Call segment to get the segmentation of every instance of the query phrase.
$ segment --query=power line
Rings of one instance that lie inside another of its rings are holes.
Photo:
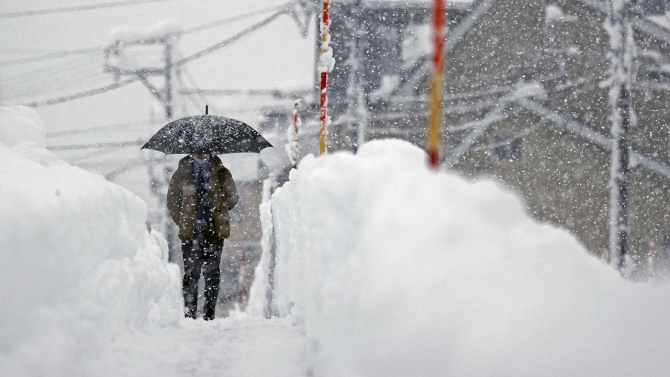
[[[50,66],[45,69],[41,69],[10,77],[2,82],[5,88],[19,89],[21,88],[38,86],[42,88],[48,87],[55,83],[59,86],[63,83],[69,83],[73,81],[83,81],[84,75],[89,76],[93,76],[97,75],[109,78],[109,75],[104,73],[102,63],[97,61],[92,62],[77,64]]]
[[[242,20],[249,18],[272,11],[282,8],[286,8],[286,6],[295,3],[295,1],[291,1],[280,5],[266,8],[257,11],[235,16],[194,27],[178,32],[173,34],[178,36],[190,34],[218,26],[237,21]]]
[[[473,151],[490,150],[496,147],[508,145],[516,139],[521,139],[533,132],[540,127],[545,126],[547,122],[546,120],[542,120],[542,121],[532,126],[527,128],[520,132],[512,135],[508,135],[502,140],[496,142],[484,144],[470,149]],[[520,111],[522,109],[519,109],[514,112]]]
[[[62,49],[54,49],[32,48],[11,47],[7,47],[0,51],[0,54],[14,54],[31,55],[49,53],[62,52]]]
[[[174,67],[182,66],[205,55],[224,47],[237,40],[268,24],[284,14],[288,13],[287,8],[277,12],[265,19],[237,33],[231,37],[178,61],[173,64]],[[141,79],[141,76],[135,76],[126,80],[102,87],[66,96],[44,101],[38,101],[24,105],[30,107],[38,107],[51,105],[78,99],[99,94],[116,89]]]
[[[77,89],[81,89],[93,85],[103,85],[107,84],[111,81],[110,77],[101,73],[88,71],[76,71],[65,77],[60,77],[37,79],[35,83],[29,82],[21,83],[17,85],[5,86],[7,94],[4,99],[9,100],[39,96],[51,93],[60,93]]]
[[[142,121],[118,124],[111,124],[100,126],[86,128],[82,128],[51,132],[46,134],[46,138],[53,137],[57,137],[76,134],[87,133],[93,133],[101,130],[110,129],[116,129],[128,127],[151,126],[151,121],[148,120]]]
[[[23,11],[4,13],[0,13],[0,18],[12,18],[34,16],[57,13],[67,13],[72,12],[93,10],[97,9],[118,7],[151,3],[173,1],[171,0],[132,0],[128,1],[124,1],[92,4],[77,6],[54,8],[48,8],[35,10]]]
[[[23,91],[3,97],[4,100],[17,102],[16,104],[32,100],[35,103],[45,102],[41,100],[35,100],[35,98],[45,98],[47,94],[54,96],[60,95],[64,97],[63,92],[70,92],[73,90],[81,90],[84,84],[82,83],[77,83],[74,85],[65,85],[61,88],[55,89],[50,87],[50,90],[46,91],[35,88],[31,89],[24,89]],[[97,76],[87,81],[87,84],[104,85],[110,81],[110,79]]]
[[[207,48],[180,60],[174,63],[175,66],[181,66],[212,52],[224,47],[233,42],[268,24],[287,12],[285,9],[277,12],[265,19],[237,33],[231,37]]]
[[[57,59],[70,56],[102,52],[106,46],[95,46],[91,47],[66,51],[60,51],[37,56],[4,60],[0,61],[0,66],[6,66],[30,63]],[[253,12],[227,18],[186,29],[182,31],[166,34],[166,36],[182,36],[198,32],[204,30],[253,17],[265,13],[282,8],[284,8],[296,2],[292,1],[276,6],[266,8]],[[136,40],[128,41],[125,43],[134,43],[141,42],[142,38]],[[160,0],[163,1],[172,1],[170,0]]]
[[[16,74],[11,75],[8,79],[4,81],[5,83],[14,82],[18,82],[28,80],[34,81],[33,78],[35,75],[46,74],[50,76],[59,75],[63,72],[69,71],[73,69],[89,66],[97,65],[102,67],[102,61],[98,58],[91,56],[77,59],[73,61],[62,61],[58,63],[53,63],[46,66],[42,66],[28,70],[22,70]],[[16,70],[16,68],[8,68],[5,72],[11,72]]]
[[[58,89],[62,89],[63,85],[74,84],[76,85],[82,82],[88,83],[90,79],[95,77],[106,78],[108,81],[112,78],[102,70],[102,65],[98,62],[87,66],[71,67],[68,69],[58,69],[51,71],[46,71],[24,77],[19,78],[10,82],[4,83],[6,88],[11,88],[16,89],[38,87],[42,89],[49,89],[50,86],[58,86]]]
[[[116,89],[122,87],[131,83],[139,80],[139,77],[131,77],[131,78],[109,85],[102,87],[73,94],[66,96],[48,100],[35,102],[24,105],[30,107],[38,107],[51,105],[69,101],[91,96],[95,95]]]
[[[190,95],[197,95],[201,97],[206,96],[229,96],[234,95],[267,96],[271,96],[280,98],[293,97],[299,96],[311,93],[311,89],[306,90],[286,91],[275,89],[203,89],[197,88],[185,88],[180,91],[181,94]]]
[[[113,142],[90,144],[76,144],[64,145],[48,146],[47,149],[54,151],[73,150],[77,150],[97,148],[118,147],[123,147],[139,145],[142,145],[146,142],[142,141],[131,141],[129,142]]]
[[[195,106],[196,110],[202,111],[202,106],[207,104],[206,100],[203,96],[199,96],[199,97],[203,103],[201,104],[196,101],[192,96],[187,96],[187,101]],[[177,82],[180,88],[179,93],[183,93],[182,92],[186,86],[182,79],[181,75],[177,75]],[[180,71],[187,74],[187,76],[191,78],[192,85],[195,85],[197,88],[197,84],[193,84],[195,80],[192,80],[192,77],[185,66],[179,68]],[[182,103],[188,103],[186,102],[182,99]],[[215,113],[216,111],[212,112]]]
[[[74,55],[87,54],[101,52],[104,46],[96,46],[94,47],[84,48],[67,51],[57,52],[38,56],[23,58],[12,59],[0,61],[0,66],[6,66],[29,63],[56,59]]]
[[[185,65],[180,67],[180,69],[185,75],[188,81],[190,81],[192,87],[195,87],[197,90],[200,87],[197,81],[193,76],[188,68]],[[203,105],[208,104],[208,100],[205,96],[201,94],[197,94],[201,101]],[[213,113],[217,114],[221,113],[219,108],[214,105],[210,105]],[[198,106],[193,99],[192,96],[187,96],[189,100],[196,105],[197,110],[201,111],[203,106]],[[185,85],[181,85],[182,91],[186,89]]]

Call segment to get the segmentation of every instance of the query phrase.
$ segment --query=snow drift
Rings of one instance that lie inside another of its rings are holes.
[[[262,207],[265,231],[274,227],[277,256],[273,305],[274,313],[304,321],[307,335],[313,343],[315,376],[665,376],[670,368],[670,328],[667,324],[670,299],[667,285],[631,284],[591,255],[567,232],[531,221],[518,198],[490,181],[469,182],[455,175],[431,172],[425,166],[426,154],[407,143],[388,140],[365,144],[357,155],[338,153],[317,159],[309,156],[290,175],[290,181],[275,192],[269,205]],[[252,294],[252,310],[261,315],[267,286],[268,253],[264,253]]]
[[[182,316],[179,287],[179,271],[168,267],[158,240],[160,235],[148,233],[146,223],[147,209],[145,203],[128,191],[97,176],[66,164],[44,148],[45,132],[43,124],[35,112],[25,107],[0,108],[0,197],[0,258],[0,299],[3,308],[0,312],[0,369],[5,376],[74,376],[82,374],[81,364],[102,347],[105,339],[136,328],[177,324]]]

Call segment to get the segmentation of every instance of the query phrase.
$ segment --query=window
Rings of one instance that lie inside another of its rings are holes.
[[[567,71],[567,66],[580,52],[579,46],[575,44],[573,37],[574,31],[579,21],[577,16],[566,13],[563,9],[555,5],[551,4],[546,7],[545,13],[544,46],[542,50],[544,52],[546,61],[549,65],[548,69],[563,72]]]
[[[495,135],[494,140],[493,149],[492,153],[494,161],[499,163],[510,162],[521,162],[523,155],[523,139],[517,136],[503,135]]]

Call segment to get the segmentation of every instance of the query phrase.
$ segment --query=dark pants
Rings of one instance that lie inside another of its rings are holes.
[[[220,279],[220,264],[223,244],[223,240],[212,237],[205,237],[202,233],[198,233],[193,239],[187,240],[182,240],[182,250],[185,274],[183,280],[183,290],[185,310],[185,316],[188,318],[196,318],[198,283],[202,269],[205,284],[204,293],[203,319],[207,320],[211,320],[215,318],[215,310],[219,291]]]

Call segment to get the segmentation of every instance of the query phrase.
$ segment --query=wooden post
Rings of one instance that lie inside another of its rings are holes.
[[[445,7],[444,0],[434,0],[433,15],[433,28],[432,33],[433,45],[432,68],[429,95],[429,109],[427,139],[427,147],[429,158],[429,166],[434,169],[438,169],[439,165],[439,155],[441,132],[441,120],[442,116],[441,112],[442,90],[443,62],[443,52],[445,32]]]

